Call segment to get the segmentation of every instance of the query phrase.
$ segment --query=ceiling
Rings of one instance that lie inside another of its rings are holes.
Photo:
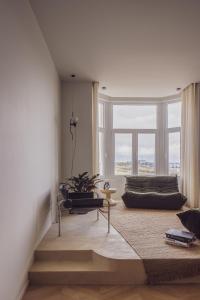
[[[56,0],[32,0],[30,1],[60,76],[64,80],[70,80],[70,74],[77,74],[77,80],[84,81],[100,81],[100,88],[105,85],[108,89],[101,91],[113,97],[161,97],[176,94],[176,88],[183,88],[190,83],[200,80],[200,0]]]

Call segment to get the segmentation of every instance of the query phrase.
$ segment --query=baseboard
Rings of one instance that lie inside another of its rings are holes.
[[[18,294],[16,298],[16,300],[22,300],[23,297],[29,284],[28,276],[28,272],[30,268],[33,263],[34,259],[34,253],[38,246],[41,241],[51,226],[51,222],[50,221],[47,227],[42,231],[33,248],[33,250],[27,261],[25,269],[23,273],[24,274],[23,277],[24,279],[22,281],[21,286],[19,290]]]
[[[25,280],[24,284],[23,284],[17,297],[16,300],[22,300],[23,297],[28,287],[29,284],[28,277],[27,280]]]

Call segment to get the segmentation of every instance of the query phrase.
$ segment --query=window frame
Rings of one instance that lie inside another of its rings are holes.
[[[100,100],[98,100],[97,111],[97,136],[98,134],[97,141],[97,152],[98,150],[97,160],[98,160],[97,164],[99,171],[98,169],[101,178],[103,178],[104,177],[106,172],[105,171],[105,143],[105,130],[106,126],[105,109],[106,109],[105,102]],[[100,148],[99,141],[100,133],[102,133],[102,141],[103,139],[102,147],[101,152],[102,150],[102,165],[103,165],[102,169],[103,171],[101,175],[100,170]],[[103,105],[103,125],[101,128],[99,125],[99,105]]]
[[[111,125],[112,139],[112,151],[113,155],[111,155],[111,163],[112,163],[110,175],[111,177],[120,176],[125,176],[123,175],[115,174],[115,155],[114,157],[115,149],[115,134],[118,133],[127,133],[132,134],[132,175],[138,175],[138,135],[144,133],[156,134],[155,135],[155,171],[157,174],[157,164],[156,157],[157,157],[156,153],[157,139],[158,119],[158,110],[157,103],[148,101],[143,102],[137,101],[133,101],[129,102],[125,101],[121,102],[116,101],[112,101],[111,104],[112,105],[111,110],[111,118],[110,116],[112,127]],[[131,129],[125,129],[113,128],[113,109],[114,105],[124,105],[149,106],[156,106],[156,128],[154,129],[135,129],[129,128]]]
[[[124,175],[115,174],[115,133],[127,133],[132,134],[132,175],[138,175],[138,138],[139,134],[144,134],[146,133],[155,134],[155,175],[169,175],[169,164],[168,160],[169,154],[169,140],[168,138],[169,132],[180,132],[182,127],[168,128],[168,109],[167,105],[171,103],[180,102],[180,98],[178,96],[172,99],[156,99],[128,100],[124,99],[118,100],[99,99],[99,103],[104,103],[104,126],[103,130],[104,134],[104,177],[111,178],[124,177]],[[156,106],[156,129],[125,129],[113,128],[113,109],[114,105],[140,105],[149,106],[151,105]],[[102,127],[98,130],[102,131]]]

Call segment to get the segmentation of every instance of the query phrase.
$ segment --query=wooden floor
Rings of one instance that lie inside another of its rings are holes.
[[[185,300],[200,300],[200,285],[176,285],[154,286],[139,286],[135,287],[127,286],[68,286],[53,286],[29,287],[23,299],[24,300],[111,300],[109,299],[116,300],[174,300],[178,299]]]

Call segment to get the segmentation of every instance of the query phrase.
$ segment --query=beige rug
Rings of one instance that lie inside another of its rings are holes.
[[[138,209],[128,209],[121,203],[111,209],[111,223],[144,261],[144,265],[146,270],[149,283],[159,283],[164,281],[180,279],[186,277],[195,276],[200,274],[200,243],[190,248],[184,248],[166,244],[164,240],[165,231],[171,228],[184,229],[177,216],[176,215],[177,211],[152,210]]]

